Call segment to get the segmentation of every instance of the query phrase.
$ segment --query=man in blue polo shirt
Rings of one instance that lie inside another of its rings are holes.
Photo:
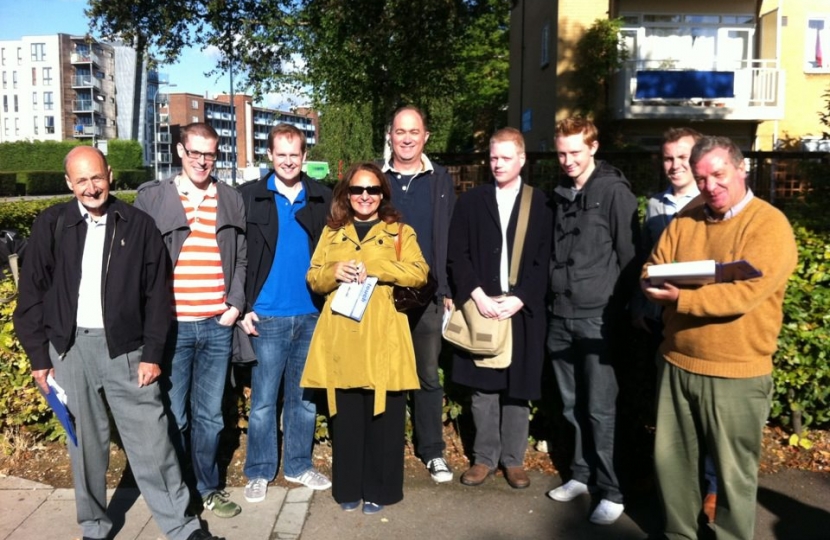
[[[259,180],[240,187],[247,213],[247,236],[250,253],[246,284],[246,312],[241,325],[250,336],[257,361],[252,370],[251,397],[246,460],[244,472],[248,480],[243,496],[250,502],[259,502],[265,499],[268,483],[276,477],[278,460],[277,407],[281,383],[285,393],[283,412],[283,467],[285,479],[318,490],[328,489],[332,482],[312,466],[311,457],[316,418],[316,411],[312,391],[300,387],[299,382],[304,369],[309,345],[318,317],[320,302],[309,290],[305,278],[311,256],[326,222],[331,199],[331,190],[300,172],[306,153],[305,135],[293,125],[281,124],[271,129],[268,141],[268,156],[275,168]]]

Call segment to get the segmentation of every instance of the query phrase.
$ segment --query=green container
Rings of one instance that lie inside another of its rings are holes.
[[[311,161],[304,163],[302,169],[308,176],[317,180],[324,180],[329,174],[330,171],[328,162],[316,161]]]

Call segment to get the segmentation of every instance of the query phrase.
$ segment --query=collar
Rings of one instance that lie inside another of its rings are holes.
[[[691,190],[685,194],[679,197],[675,195],[671,186],[670,186],[663,192],[659,196],[661,201],[668,201],[674,204],[676,204],[678,200],[686,199],[690,200],[698,196],[700,192],[696,185],[693,185]]]
[[[426,154],[421,154],[421,162],[422,166],[420,171],[416,172],[413,176],[424,173],[434,173],[434,167],[429,159]],[[393,157],[390,157],[388,161],[383,164],[382,168],[382,172],[392,172],[400,174],[404,174],[396,170],[393,165]]]
[[[725,221],[735,217],[737,215],[745,208],[754,197],[754,195],[751,189],[747,187],[747,193],[741,201],[725,213],[722,218],[717,218],[708,206],[709,205],[704,205],[704,210],[708,220],[713,222],[720,221]]]
[[[88,224],[94,223],[97,225],[105,225],[107,222],[107,214],[106,209],[100,219],[94,220],[87,209],[76,199],[77,205],[79,209],[82,219]]]
[[[304,200],[305,187],[302,181],[302,177],[298,180],[297,184],[300,188],[290,188],[280,181],[278,181],[275,173],[272,173],[267,180],[267,187],[270,191],[284,196],[290,200],[292,199],[289,195],[293,195],[294,202]]]

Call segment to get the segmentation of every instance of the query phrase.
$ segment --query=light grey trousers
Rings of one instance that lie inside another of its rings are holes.
[[[493,470],[500,464],[506,467],[522,467],[527,448],[529,431],[529,405],[527,401],[512,399],[495,392],[475,391],[472,396],[471,408],[476,431],[473,446],[473,463],[486,465]]]
[[[130,465],[139,488],[159,527],[170,540],[183,540],[200,527],[198,519],[188,514],[189,493],[182,479],[181,471],[168,434],[167,419],[162,404],[158,383],[139,388],[137,374],[141,349],[110,359],[103,329],[88,329],[78,328],[73,346],[62,359],[50,345],[50,354],[58,384],[66,391],[69,411],[74,415],[78,445],[68,442],[74,480],[77,519],[85,537],[105,539],[111,533],[112,521],[106,514],[106,476],[109,460],[110,426],[104,397],[108,403],[123,443]]]

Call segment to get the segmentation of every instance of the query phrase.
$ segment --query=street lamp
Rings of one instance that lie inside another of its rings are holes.
[[[158,181],[159,177],[158,163],[159,157],[158,150],[159,128],[158,124],[159,110],[159,106],[158,99],[159,95],[162,95],[161,86],[174,87],[178,85],[159,81],[157,86],[157,90],[154,96],[153,101],[154,110],[153,117],[153,129],[154,143],[153,147],[154,155],[154,179]],[[168,172],[169,170],[169,163],[168,165]],[[168,120],[168,126],[169,124],[169,118]],[[169,127],[168,129],[168,135],[169,133]],[[169,140],[167,144],[169,145]]]

